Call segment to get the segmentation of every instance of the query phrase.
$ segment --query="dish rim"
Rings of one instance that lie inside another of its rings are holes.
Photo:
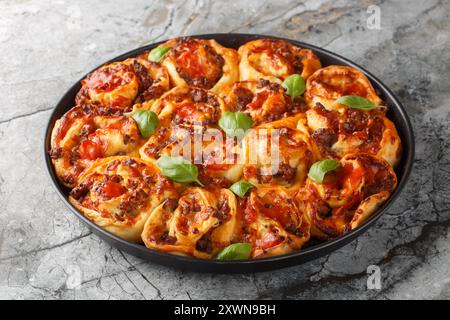
[[[246,42],[261,38],[279,39],[290,42],[297,46],[309,49],[357,69],[367,76],[372,84],[382,92],[382,98],[391,100],[389,107],[399,113],[399,120],[402,124],[402,132],[404,136],[402,140],[402,163],[404,162],[403,172],[394,191],[390,196],[373,214],[354,230],[330,240],[296,251],[282,255],[255,259],[226,261],[210,259],[203,259],[163,252],[148,248],[141,244],[129,242],[113,234],[92,222],[74,207],[69,201],[64,187],[59,181],[55,174],[53,164],[48,153],[50,146],[51,132],[58,115],[61,111],[66,112],[75,104],[67,106],[66,100],[80,89],[80,83],[87,75],[105,64],[125,59],[151,49],[167,41],[168,39],[148,44],[129,51],[107,61],[94,68],[73,84],[62,96],[52,111],[46,126],[45,133],[43,154],[48,176],[58,195],[66,206],[98,236],[113,246],[145,260],[170,267],[199,272],[222,273],[240,273],[265,271],[283,268],[294,265],[299,265],[332,252],[342,247],[358,237],[374,224],[381,217],[400,195],[410,176],[414,162],[415,148],[415,141],[411,123],[406,111],[396,95],[380,80],[364,68],[350,60],[338,54],[311,44],[283,37],[260,34],[234,33],[212,33],[182,36],[203,39],[213,39],[220,43],[218,37],[247,39]]]

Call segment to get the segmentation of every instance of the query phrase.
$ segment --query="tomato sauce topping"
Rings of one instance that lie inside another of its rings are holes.
[[[89,75],[86,79],[82,81],[83,85],[88,87],[99,92],[109,92],[114,90],[121,86],[131,82],[133,75],[132,70],[129,66],[122,63],[118,63],[101,68]]]
[[[339,127],[339,132],[345,136],[354,136],[364,141],[364,144],[358,147],[359,151],[372,154],[376,154],[381,147],[380,143],[382,139],[385,127],[383,118],[384,114],[375,110],[367,112],[355,109],[349,108],[345,111]]]
[[[241,111],[249,113],[255,125],[266,122],[271,122],[290,115],[306,111],[307,107],[303,99],[297,99],[294,101],[288,96],[280,85],[261,78],[257,83],[257,90],[254,92],[246,87],[246,82],[237,83],[233,86],[232,93],[232,106],[235,111]]]
[[[284,241],[284,237],[283,237],[279,235],[274,232],[267,232],[261,239],[257,239],[256,242],[257,247],[264,250],[267,249],[274,247],[278,245]]]
[[[292,218],[293,214],[298,214],[297,209],[295,208],[293,203],[288,203],[289,199],[284,198],[279,195],[275,194],[267,194],[264,199],[261,199],[261,203],[258,204],[259,210],[262,214],[268,217],[277,221],[285,227],[289,226],[293,223]]]
[[[342,168],[343,174],[343,178],[350,184],[351,188],[355,188],[362,180],[365,177],[366,173],[366,169],[365,171],[363,167],[358,166],[354,166],[351,164],[345,164]]]
[[[109,199],[118,197],[125,193],[126,192],[126,188],[119,183],[112,181],[107,181],[101,186],[100,191],[99,193],[104,197]]]
[[[269,58],[263,62],[269,65],[269,70],[279,70],[283,68],[287,68],[285,76],[296,73],[302,73],[303,65],[300,58],[296,56],[292,46],[288,43],[284,41],[280,40],[270,39],[264,39],[262,44],[257,47],[253,49],[252,54],[264,54]],[[261,73],[271,76],[272,74],[265,69],[263,64],[257,65],[254,67]]]
[[[299,214],[298,210],[294,203],[291,199],[286,198],[283,194],[280,194],[275,190],[267,192],[263,197],[261,197],[255,194],[248,202],[244,210],[244,217],[247,222],[251,223],[255,221],[258,213],[263,215],[280,223],[284,227],[290,229],[298,224],[294,220]]]
[[[362,180],[365,176],[366,171],[363,167],[355,166],[351,163],[347,163],[339,167],[335,170],[326,174],[323,183],[327,188],[332,189],[341,190],[344,186],[345,183],[349,183],[352,189],[356,187]]]
[[[315,112],[321,116],[325,117],[327,120],[327,126],[335,132],[338,132],[339,128],[339,114],[338,112],[326,109],[322,104],[318,103],[317,102],[313,109],[314,111]]]
[[[70,128],[77,119],[77,118],[81,118],[93,113],[90,109],[88,112],[84,112],[82,107],[75,107],[70,110],[60,119],[60,123],[56,133],[55,142],[56,145],[59,145],[61,141],[65,136]]]
[[[223,70],[224,60],[212,47],[205,43],[194,39],[180,39],[170,53],[174,58],[177,71],[180,75],[189,85],[206,89],[211,89],[222,76]]]
[[[82,141],[79,148],[79,154],[81,158],[90,160],[94,160],[103,157],[105,151],[102,145],[97,142],[88,139],[83,141]]]
[[[236,105],[235,107],[236,111],[241,111],[246,109],[248,104],[250,104],[254,98],[254,95],[252,91],[246,88],[239,85],[235,85],[234,87],[233,85],[233,93],[236,97]]]
[[[246,223],[250,224],[256,221],[257,215],[258,214],[256,208],[252,205],[251,201],[248,200],[243,203],[243,211],[244,215],[243,216]]]
[[[312,90],[317,86],[322,86],[327,92],[326,96],[331,97],[338,97],[348,95],[355,95],[363,97],[367,97],[369,93],[364,85],[358,82],[358,75],[346,70],[341,72],[335,72],[330,75],[324,71],[319,72],[316,78],[311,82]]]
[[[177,107],[174,113],[173,118],[174,123],[179,124],[183,123],[186,124],[191,124],[198,123],[196,124],[206,125],[216,123],[218,119],[218,110],[212,106],[204,103],[195,103],[187,101]]]
[[[394,188],[396,183],[395,176],[392,174],[390,166],[386,163],[365,155],[358,155],[358,159],[365,171],[365,180],[366,182],[363,190],[364,194],[364,198],[383,191],[392,192]]]

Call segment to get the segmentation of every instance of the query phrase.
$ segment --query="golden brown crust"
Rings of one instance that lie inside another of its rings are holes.
[[[240,69],[240,80],[254,80],[265,79],[273,82],[280,83],[291,74],[300,74],[305,80],[314,72],[321,67],[320,61],[312,50],[297,47],[284,40],[268,39],[258,39],[247,43],[240,47],[238,51],[240,58],[239,71]]]

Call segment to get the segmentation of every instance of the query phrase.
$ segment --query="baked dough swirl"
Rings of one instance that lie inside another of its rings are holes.
[[[311,235],[323,240],[341,235],[359,226],[382,204],[387,200],[397,185],[397,178],[391,166],[382,159],[365,153],[357,153],[344,156],[340,162],[340,167],[333,172],[327,174],[322,184],[308,178],[304,188],[300,190],[296,197],[297,203],[311,217]]]
[[[384,159],[394,166],[400,161],[402,148],[400,138],[394,124],[386,117],[384,109],[376,109],[368,111],[344,107],[340,107],[335,110],[329,110],[319,103],[306,112],[307,118],[307,124],[311,131],[311,137],[321,157],[336,157],[340,158],[347,154],[355,152],[360,152],[373,154]]]
[[[227,109],[231,111],[239,111],[247,114],[252,118],[254,125],[260,124],[273,121],[302,112],[306,111],[307,107],[306,102],[300,97],[293,101],[286,93],[280,84],[271,82],[264,79],[257,80],[250,80],[237,82],[227,90],[224,91],[223,96]]]
[[[139,148],[144,142],[144,141],[134,120],[126,116],[108,115],[104,115],[99,108],[94,107],[90,105],[72,107],[61,119],[57,120],[52,132],[50,155],[55,168],[56,174],[62,183],[69,187],[74,187],[78,182],[79,177],[96,159],[118,155],[124,155],[137,156]]]
[[[310,108],[306,113],[309,127],[311,131],[311,136],[317,147],[322,157],[342,157],[346,154],[354,152],[361,152],[373,154],[383,158],[394,166],[400,161],[402,148],[400,138],[394,124],[385,116],[386,110],[382,101],[377,95],[370,82],[365,75],[355,68],[343,66],[329,66],[316,71],[307,81],[307,91],[305,95]],[[380,106],[372,110],[362,110],[335,103],[337,99],[347,95],[356,95],[372,101],[375,105]]]
[[[274,184],[286,186],[297,186],[304,182],[310,165],[314,162],[315,158],[312,145],[305,124],[306,120],[304,114],[297,114],[299,115],[285,118],[258,126],[249,134],[245,137],[243,145],[245,156],[245,164],[243,170],[243,175],[244,179],[258,186],[262,184]]]
[[[124,61],[114,62],[101,67],[89,75],[82,82],[82,88],[78,93],[76,99],[76,104],[81,105],[87,103],[96,104],[107,113],[121,114],[132,110],[132,106],[136,103],[147,101],[152,101],[160,96],[169,89],[169,77],[167,71],[160,64],[149,61],[142,56],[137,58],[130,58]]]
[[[236,199],[233,193],[227,189],[206,190],[201,188],[188,188],[177,201],[167,201],[156,208],[151,214],[142,233],[142,238],[146,246],[161,251],[193,256],[201,258],[212,258],[222,249],[231,244],[235,238],[237,207]]]
[[[218,128],[217,123],[226,108],[222,99],[208,90],[184,86],[178,86],[166,93],[152,105],[150,109],[159,115],[161,124],[156,133],[150,137],[140,150],[141,158],[147,161],[154,162],[162,155],[171,156],[181,156],[198,165],[200,173],[199,180],[206,184],[213,184],[225,187],[238,180],[242,171],[242,165],[238,165],[238,151],[237,142],[233,139],[227,139],[226,135]]]
[[[382,105],[382,100],[378,95],[367,77],[360,71],[352,67],[346,66],[331,65],[320,69],[313,73],[307,80],[307,86],[305,96],[311,107],[315,105],[319,102],[328,109],[333,109],[336,99],[348,95],[356,95],[367,99],[371,101],[376,105]]]
[[[233,49],[223,47],[214,40],[206,40],[190,38],[176,38],[168,41],[161,45],[171,49],[162,62],[163,66],[167,68],[174,86],[187,85],[207,89],[218,94],[225,87],[239,80],[238,61],[239,61],[237,52]]]
[[[301,48],[293,45],[287,41],[275,39],[259,39],[248,42],[240,47],[238,51],[240,58],[239,68],[240,72],[240,80],[254,80],[265,79],[273,82],[280,83],[289,76],[293,74],[300,74],[305,80],[318,69],[322,66],[319,59],[312,50]]]
[[[134,242],[142,242],[141,237],[144,225],[153,209],[168,199],[178,199],[178,194],[174,184],[161,174],[158,168],[137,158],[122,156],[104,158],[94,163],[80,178],[80,183],[70,192],[69,201],[88,218],[98,225],[121,238]]]
[[[244,229],[242,237],[245,241],[253,244],[252,258],[258,258],[285,254],[299,249],[310,239],[310,217],[300,210],[293,199],[293,194],[286,189],[280,186],[267,186],[254,189],[246,200],[243,205],[243,213]]]

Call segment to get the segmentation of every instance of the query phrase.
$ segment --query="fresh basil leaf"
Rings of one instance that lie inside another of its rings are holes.
[[[222,260],[236,260],[249,259],[251,254],[252,246],[250,243],[237,243],[229,245],[225,248],[218,254],[217,259]]]
[[[172,180],[176,182],[182,183],[186,183],[195,182],[202,186],[204,185],[198,180],[198,168],[189,161],[181,157],[176,157],[162,156],[156,162],[157,166],[161,169],[163,175]]]
[[[282,84],[282,86],[286,91],[287,94],[293,99],[301,95],[305,92],[306,88],[306,84],[304,78],[297,74],[293,74],[285,79]]]
[[[246,194],[250,189],[254,187],[254,185],[249,182],[245,181],[241,181],[234,183],[229,189],[235,194],[241,198],[244,198]]]
[[[237,137],[242,137],[246,131],[252,127],[253,123],[252,119],[244,113],[240,112],[225,112],[223,116],[219,120],[219,125],[225,132],[228,136]]]
[[[326,173],[332,171],[336,169],[341,165],[338,161],[331,159],[327,159],[325,160],[319,161],[314,163],[310,168],[308,175],[310,178],[320,183],[322,183],[324,179]]]
[[[159,120],[157,115],[154,112],[145,110],[138,110],[132,114],[133,119],[135,120],[138,125],[140,131],[142,136],[146,138],[153,134],[156,130],[159,124]]]
[[[158,46],[150,51],[148,58],[148,60],[155,62],[160,62],[164,57],[171,49],[172,48],[162,46]]]
[[[371,110],[377,108],[377,105],[376,105],[371,101],[365,98],[359,96],[351,95],[346,95],[348,96],[343,96],[337,99],[335,103],[338,104],[343,104],[351,108],[359,109],[364,110]]]

